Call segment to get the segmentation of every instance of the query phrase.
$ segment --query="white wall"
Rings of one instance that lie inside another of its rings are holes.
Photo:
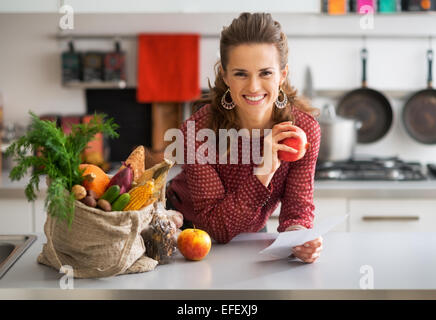
[[[66,43],[53,37],[58,31],[59,14],[0,14],[0,90],[3,94],[5,121],[27,122],[27,110],[31,109],[37,113],[56,112],[63,114],[85,112],[84,92],[79,89],[66,89],[61,86],[61,68],[60,53],[66,49]],[[315,15],[273,14],[274,18],[281,22],[286,34],[325,34],[326,38],[290,38],[290,79],[298,89],[303,90],[304,70],[307,65],[311,65],[315,89],[351,89],[360,86],[360,70],[359,51],[362,45],[361,38],[330,39],[327,34],[334,33],[361,34],[358,16],[332,17]],[[201,41],[200,77],[202,87],[206,87],[208,76],[213,83],[213,65],[218,58],[218,36],[224,25],[228,25],[237,13],[224,14],[76,14],[74,18],[74,32],[80,34],[135,34],[141,32],[197,32],[203,34],[216,34],[217,38],[206,38]],[[366,42],[369,51],[368,72],[368,83],[371,88],[396,90],[401,89],[413,91],[425,86],[426,73],[425,52],[429,46],[428,39],[378,39],[368,38]],[[395,117],[392,130],[379,142],[357,148],[358,153],[376,153],[381,156],[396,155],[412,160],[436,161],[436,146],[423,146],[411,140],[403,130],[399,116],[403,101],[392,100]],[[436,31],[436,15],[407,14],[396,16],[375,16],[375,29],[369,34],[426,34]],[[122,40],[122,46],[127,52],[128,87],[136,84],[136,42],[134,38]],[[109,41],[88,41],[80,40],[75,43],[78,50],[103,48],[108,50],[113,44]],[[314,99],[314,105],[321,108],[326,99]]]
[[[2,0],[0,3],[0,12],[17,13],[56,13],[62,5],[68,5],[72,7],[75,13],[178,13],[193,13],[198,12],[207,13],[253,11],[286,12],[300,12],[310,13],[320,12],[321,1],[317,0],[290,0],[286,1],[278,0],[271,0],[267,1],[261,0],[223,0],[219,1],[203,0],[160,0],[158,1],[146,0],[61,0]]]

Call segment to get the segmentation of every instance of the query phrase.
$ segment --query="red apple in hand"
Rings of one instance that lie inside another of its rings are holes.
[[[281,150],[278,151],[278,158],[281,160],[292,162],[300,159],[304,156],[310,145],[307,141],[307,137],[304,131],[300,128],[295,126],[289,131],[293,131],[298,134],[298,137],[293,137],[287,138],[279,142],[299,151],[297,153],[293,153]]]
[[[195,229],[189,228],[181,232],[177,239],[177,246],[179,250],[186,259],[191,260],[200,260],[204,258],[209,252],[211,247],[211,239],[207,232],[199,229],[193,228]]]

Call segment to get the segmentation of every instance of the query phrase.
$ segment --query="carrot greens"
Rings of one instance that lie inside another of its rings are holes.
[[[112,118],[105,121],[106,114],[95,114],[88,124],[72,124],[71,133],[67,135],[58,127],[54,121],[42,120],[33,112],[29,112],[31,118],[31,122],[28,132],[10,145],[6,151],[6,156],[12,156],[17,164],[11,171],[9,176],[12,181],[20,180],[25,176],[28,170],[32,169],[31,177],[25,189],[26,198],[30,201],[35,201],[41,177],[46,176],[49,182],[45,204],[45,208],[50,215],[67,221],[70,226],[74,216],[74,194],[70,191],[73,185],[82,183],[83,178],[79,165],[81,161],[81,154],[91,140],[100,132],[111,138],[116,138],[120,135],[116,132],[118,125],[114,123]]]

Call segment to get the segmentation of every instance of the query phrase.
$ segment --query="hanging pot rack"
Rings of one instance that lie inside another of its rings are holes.
[[[308,34],[298,33],[287,34],[287,39],[381,39],[404,40],[427,40],[431,41],[436,35],[436,34],[400,34],[388,33],[372,34],[368,33],[364,34],[338,33],[312,33]],[[116,39],[121,40],[133,40],[137,39],[138,34],[82,34],[64,33],[53,35],[58,40],[112,40]],[[219,39],[221,34],[200,34],[201,38],[206,39]],[[165,33],[174,33],[169,31]],[[161,31],[153,31],[152,33]]]

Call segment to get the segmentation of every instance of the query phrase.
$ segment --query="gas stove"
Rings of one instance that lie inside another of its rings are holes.
[[[365,180],[388,181],[419,181],[428,179],[427,175],[422,164],[418,162],[405,162],[396,157],[383,158],[375,157],[370,157],[366,158],[356,158],[348,161],[326,162],[318,162],[316,166],[315,180]]]

